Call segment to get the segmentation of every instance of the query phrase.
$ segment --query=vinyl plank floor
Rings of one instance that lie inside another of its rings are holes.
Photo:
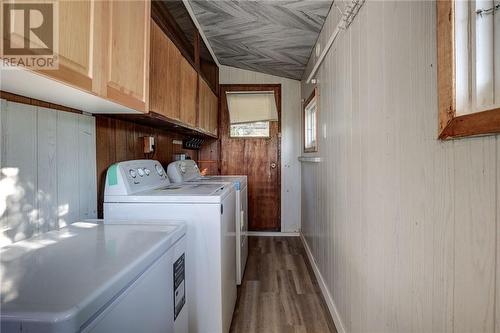
[[[238,298],[233,318],[230,332],[237,333],[337,333],[306,255],[304,248],[299,237],[249,237],[249,255],[246,269],[242,284],[238,289]]]

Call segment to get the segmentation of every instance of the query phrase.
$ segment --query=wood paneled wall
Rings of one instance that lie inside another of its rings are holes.
[[[338,314],[336,325],[339,332],[500,332],[500,233],[500,136],[490,136],[443,142],[436,139],[438,123],[436,51],[436,3],[432,1],[367,1],[348,30],[341,33],[317,73],[320,96],[319,129],[319,153],[322,163],[302,163],[302,231]],[[323,47],[338,21],[338,11],[332,9],[318,41]],[[303,83],[302,98],[306,98],[314,86]]]
[[[295,80],[280,77],[236,68],[227,66],[220,66],[220,84],[281,84],[282,100],[281,127],[281,232],[297,232],[300,228],[300,164],[297,159],[301,152],[301,139],[302,135],[301,120],[300,82]]]
[[[203,145],[199,152],[199,158],[198,165],[201,171],[206,170],[206,175],[220,175],[220,141],[215,139],[208,139]]]
[[[109,166],[120,161],[145,158],[143,151],[143,136],[154,136],[155,140],[156,150],[153,158],[161,162],[165,168],[173,159],[173,154],[185,153],[195,160],[198,160],[198,151],[194,150],[186,150],[182,149],[182,145],[174,144],[172,140],[181,140],[186,137],[183,135],[142,125],[127,121],[104,116],[96,116],[97,156],[97,173],[98,195],[98,216],[102,217],[102,209],[106,171]]]
[[[0,171],[0,226],[2,230],[0,237],[0,246],[25,239],[40,233],[49,231],[83,219],[95,218],[97,216],[95,170],[95,123],[93,117],[74,112],[55,111],[55,107],[64,109],[64,107],[50,105],[46,103],[8,94],[2,93],[2,98],[8,98],[12,101],[0,100],[0,144],[1,148]]]

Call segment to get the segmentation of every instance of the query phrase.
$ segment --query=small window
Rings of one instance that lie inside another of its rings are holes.
[[[268,120],[263,122],[256,122],[237,124],[230,124],[230,136],[236,138],[252,138],[269,137],[270,129],[269,131],[270,123]]]
[[[305,103],[304,112],[304,152],[315,152],[318,150],[317,139],[317,114],[318,110],[317,101],[317,89],[315,89],[311,95]]]
[[[500,39],[500,3],[496,0],[472,0],[468,1],[452,0],[437,1],[438,86],[439,106],[439,138],[444,139],[469,136],[500,133],[500,73],[500,61],[498,43]]]
[[[270,121],[278,121],[276,99],[274,91],[231,91],[226,93],[230,122],[230,137],[235,138],[270,138]]]

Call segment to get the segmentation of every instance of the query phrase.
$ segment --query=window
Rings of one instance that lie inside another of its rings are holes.
[[[318,109],[317,102],[317,89],[315,89],[311,95],[305,103],[304,112],[304,152],[315,152],[318,150],[317,139],[317,113]]]
[[[453,0],[437,1],[438,17],[438,83],[439,105],[439,137],[443,139],[476,135],[500,133],[500,0],[473,0],[469,1]]]
[[[270,121],[278,121],[278,117],[276,99],[274,91],[227,91],[226,95],[230,121],[230,137],[239,138],[270,138]]]
[[[257,122],[238,124],[230,124],[230,136],[237,138],[245,138],[266,137],[270,137],[270,131],[269,129],[270,125],[269,120],[264,122]]]

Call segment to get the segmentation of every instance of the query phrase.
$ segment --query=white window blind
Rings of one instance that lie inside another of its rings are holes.
[[[278,116],[276,103],[274,93],[273,91],[259,91],[257,92],[226,92],[230,121],[231,124],[237,124],[268,121],[278,121]]]

